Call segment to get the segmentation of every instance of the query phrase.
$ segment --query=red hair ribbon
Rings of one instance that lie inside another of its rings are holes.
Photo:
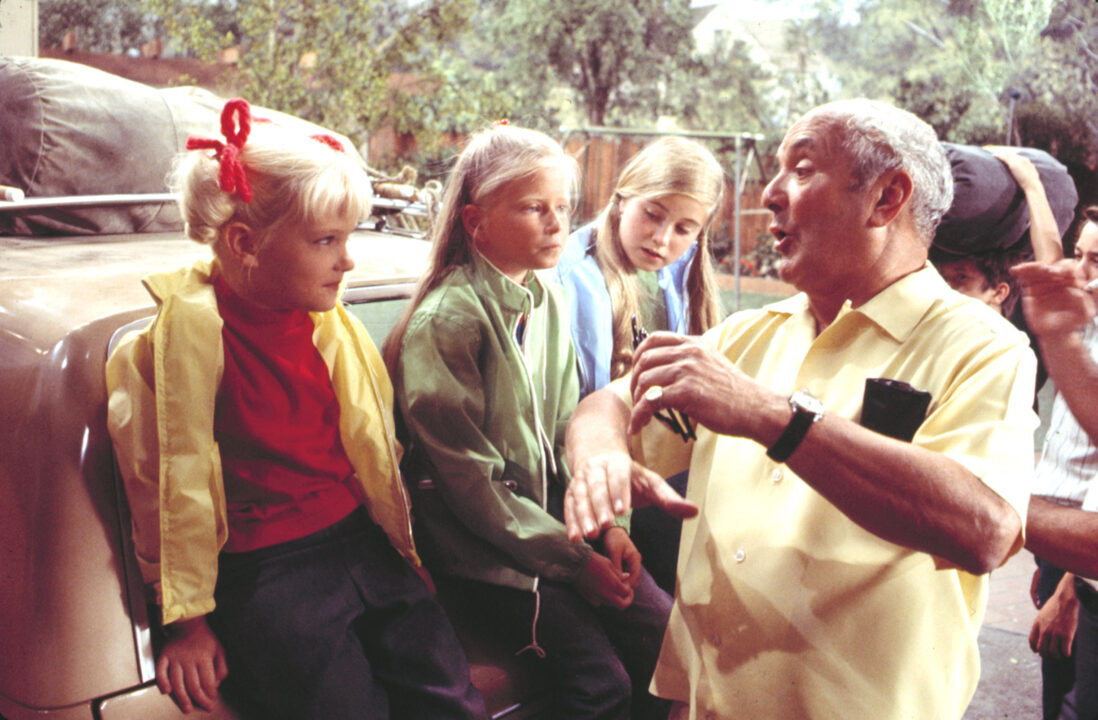
[[[239,155],[250,133],[252,120],[249,104],[244,99],[236,98],[227,101],[221,114],[221,131],[227,142],[214,139],[193,137],[188,138],[185,146],[187,150],[204,149],[216,150],[216,156],[220,162],[219,183],[222,190],[229,193],[236,192],[244,202],[250,202],[252,198],[252,191],[246,177]]]
[[[326,145],[339,152],[345,152],[345,149],[338,139],[329,134],[316,134],[309,136],[313,139]]]
[[[504,119],[497,120],[494,124],[495,127],[509,125],[509,120],[506,118],[502,118]]]

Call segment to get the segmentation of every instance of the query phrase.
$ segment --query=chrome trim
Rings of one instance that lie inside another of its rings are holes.
[[[175,203],[178,198],[174,193],[163,193],[107,194],[27,197],[17,201],[0,201],[0,212],[9,211],[30,210],[42,208],[66,207],[105,206],[163,203]],[[428,217],[427,207],[422,203],[388,198],[374,197],[371,203],[372,209],[386,211],[385,214],[400,213],[424,218]]]
[[[411,297],[417,279],[414,275],[396,278],[389,278],[375,283],[367,282],[347,287],[343,293],[342,300],[343,304],[354,304],[389,299],[406,298]]]
[[[147,194],[109,194],[95,195],[30,197],[19,201],[0,201],[0,212],[35,209],[39,208],[125,205],[163,203],[176,203],[176,196],[171,193],[151,193]]]
[[[123,479],[118,464],[114,462],[115,495],[119,521],[119,534],[122,545],[121,566],[123,570],[126,600],[131,616],[134,646],[141,683],[155,681],[155,657],[152,644],[152,635],[149,614],[149,605],[146,599],[144,584],[136,559],[136,552],[133,546],[129,507],[125,495]],[[140,330],[152,322],[155,316],[151,315],[123,325],[112,334],[107,347],[108,358],[122,337],[132,331]]]

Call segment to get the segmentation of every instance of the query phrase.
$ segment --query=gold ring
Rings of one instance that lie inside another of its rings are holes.
[[[663,394],[663,389],[661,386],[655,385],[647,389],[643,397],[648,401],[658,406],[660,406]]]

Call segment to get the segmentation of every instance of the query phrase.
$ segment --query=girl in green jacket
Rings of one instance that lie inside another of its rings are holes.
[[[647,694],[671,604],[670,597],[653,583],[623,527],[609,529],[597,548],[569,541],[562,521],[562,498],[570,477],[562,456],[565,425],[578,399],[578,379],[568,326],[568,312],[559,287],[547,283],[536,271],[552,269],[560,257],[567,236],[576,165],[557,144],[541,133],[500,124],[475,136],[456,161],[434,229],[431,263],[406,314],[387,341],[386,356],[410,446],[404,467],[416,510],[417,542],[431,571],[446,578],[445,585],[474,599],[491,623],[513,640],[516,650],[529,649],[540,657],[553,683],[554,710],[559,718],[667,718],[668,704]]]

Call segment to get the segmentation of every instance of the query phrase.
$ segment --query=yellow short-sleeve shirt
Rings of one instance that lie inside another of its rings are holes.
[[[978,631],[987,600],[987,576],[975,577],[924,554],[887,542],[860,528],[754,441],[717,435],[700,428],[692,449],[651,423],[634,447],[642,461],[669,472],[686,449],[691,463],[687,497],[702,507],[698,517],[684,523],[678,567],[678,593],[652,686],[656,694],[690,704],[690,718],[797,718],[960,719],[979,679]],[[932,395],[925,419],[911,442],[957,460],[1013,506],[1024,521],[1033,459],[1035,359],[1025,336],[991,310],[950,290],[934,269],[929,266],[894,283],[858,309],[847,306],[818,337],[805,295],[799,295],[763,309],[734,315],[707,335],[733,363],[764,385],[783,395],[804,388],[822,400],[828,413],[858,421],[867,378],[898,379]],[[627,400],[627,386],[614,388]]]

